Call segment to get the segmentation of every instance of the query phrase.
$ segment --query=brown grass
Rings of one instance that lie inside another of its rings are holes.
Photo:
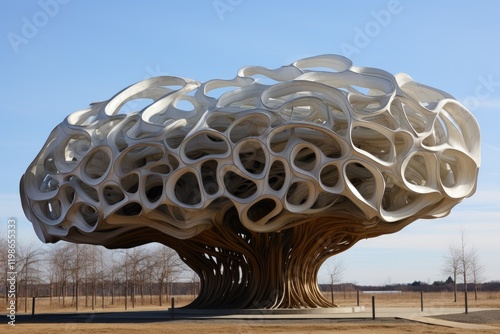
[[[421,296],[420,292],[405,292],[394,294],[375,294],[376,306],[393,307],[420,307],[421,300]],[[455,307],[464,308],[464,293],[460,291],[457,295],[457,302],[454,302],[453,292],[432,292],[423,294],[424,302],[424,307],[441,308]],[[500,308],[500,292],[478,292],[478,299],[475,300],[473,291],[468,293],[468,304],[470,308]],[[356,305],[356,292],[334,292],[334,302],[340,306],[349,306]],[[360,293],[360,305],[368,306],[371,305],[371,294]],[[324,294],[329,300],[332,294]]]
[[[387,323],[366,321],[359,323],[298,323],[294,322],[288,323],[254,324],[247,322],[211,322],[201,321],[187,322],[174,322],[139,324],[28,324],[16,325],[14,332],[26,334],[37,333],[56,333],[60,334],[67,333],[117,334],[134,333],[142,334],[165,333],[187,334],[200,333],[241,334],[272,333],[305,334],[313,333],[318,334],[338,332],[345,334],[365,333],[374,334],[397,334],[401,333],[430,334],[471,334],[470,330],[441,327],[409,322],[401,322]],[[492,334],[499,331],[485,330],[474,330],[474,334]]]
[[[430,334],[471,334],[470,330],[429,325],[405,321],[395,321],[391,322],[366,320],[349,322],[325,322],[318,319],[313,323],[275,321],[263,323],[244,321],[174,321],[158,323],[134,324],[24,324],[16,325],[15,333],[35,333],[39,334],[50,333],[56,333],[60,334],[67,333],[90,333],[94,334],[101,333],[119,334],[136,333],[173,333],[186,334],[205,333],[238,334],[263,333],[292,333],[296,334],[341,332],[347,334],[361,333],[380,334],[397,334],[401,333]],[[499,330],[474,330],[474,334],[489,334],[498,333]]]
[[[111,297],[105,297],[104,309],[102,306],[102,298],[98,296],[94,304],[94,308],[92,310],[92,302],[90,297],[79,297],[79,303],[78,312],[102,312],[125,311],[125,304],[124,297],[115,297],[113,303]],[[51,313],[76,312],[76,304],[74,299],[70,296],[65,298],[64,305],[62,298],[53,297],[52,300],[48,297],[40,298],[36,298],[35,305],[35,313]],[[150,310],[165,310],[171,307],[171,299],[163,298],[162,306],[160,306],[158,295],[152,298],[149,295],[142,298],[140,296],[136,297],[135,306],[133,306],[129,296],[127,307],[127,311]],[[17,314],[32,314],[32,298],[28,298],[26,305],[24,296],[18,299],[18,309]],[[181,295],[183,296],[174,296],[175,300],[175,308],[187,305],[194,300],[193,296]],[[5,299],[0,300],[0,309],[4,310],[6,306]]]
[[[376,305],[386,307],[420,307],[420,292],[405,292],[397,294],[375,294]],[[453,301],[453,292],[433,292],[431,293],[424,293],[424,307],[441,308],[455,307],[460,308],[464,308],[464,297],[463,292],[459,293],[457,302]],[[101,297],[97,297],[93,311],[91,305],[91,298],[79,297],[79,312],[120,311],[125,311],[124,297],[115,297],[113,305],[111,302],[111,297],[105,297],[105,306],[103,310],[102,305],[102,301]],[[51,313],[72,312],[76,312],[75,301],[70,297],[67,296],[64,307],[61,299],[54,297],[51,302],[49,298],[36,298],[36,313]],[[160,308],[158,296],[146,296],[142,299],[138,295],[134,308],[129,299],[127,311],[140,310],[165,310],[171,307],[171,299],[164,297],[162,306]],[[478,300],[474,300],[474,293],[469,293],[468,304],[470,308],[500,308],[500,292],[478,292]],[[335,303],[340,306],[352,306],[356,305],[356,292],[352,291],[348,292],[335,292],[334,297]],[[195,298],[192,296],[184,296],[174,296],[175,300],[175,307],[181,307],[190,303]],[[371,306],[371,294],[366,294],[360,293],[360,305],[365,306]],[[25,314],[25,299],[21,296],[18,301],[18,314]],[[27,308],[27,314],[31,314],[32,306],[32,299],[28,297]],[[4,310],[6,306],[5,299],[0,299],[0,309]],[[330,300],[332,295],[325,293],[325,297]]]

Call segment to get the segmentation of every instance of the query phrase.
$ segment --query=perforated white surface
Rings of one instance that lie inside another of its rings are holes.
[[[41,239],[48,242],[62,239],[95,243],[122,235],[140,226],[147,226],[178,239],[191,238],[209,227],[221,212],[234,205],[242,224],[251,231],[262,232],[278,231],[300,223],[300,217],[352,216],[353,220],[369,224],[398,222],[407,219],[439,217],[447,214],[453,206],[474,193],[480,158],[479,126],[471,113],[447,93],[418,83],[405,74],[394,76],[382,70],[352,66],[349,60],[340,56],[325,55],[300,60],[275,70],[254,66],[242,68],[233,80],[213,80],[203,83],[177,77],[157,77],[142,81],[123,90],[108,101],[93,104],[87,109],[73,113],[53,130],[41,151],[24,175],[21,190],[24,209]],[[221,96],[214,95],[220,87],[224,92]],[[385,232],[392,232],[388,223]]]

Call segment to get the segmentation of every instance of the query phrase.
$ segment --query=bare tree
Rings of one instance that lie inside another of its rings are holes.
[[[19,244],[16,251],[18,260],[17,260],[19,280],[24,289],[24,311],[27,312],[28,296],[30,286],[35,286],[41,282],[41,272],[40,263],[43,257],[42,255],[43,251],[40,245],[33,242],[26,244]],[[32,295],[34,295],[35,291],[32,291]]]
[[[50,260],[50,256],[51,252],[47,250],[47,254],[49,255],[45,262],[46,268],[45,270],[48,276],[49,290],[49,305],[52,306],[52,299],[53,301],[55,287],[57,287],[57,279],[56,272],[52,269]],[[56,292],[57,294],[57,289]]]
[[[346,269],[346,265],[343,263],[342,259],[337,257],[333,257],[327,264],[327,271],[328,273],[331,290],[332,305],[333,303],[334,305],[334,284],[338,283],[341,281],[343,274],[344,273]]]
[[[459,254],[460,254],[458,246],[449,244],[449,250],[448,254],[445,258],[445,263],[443,269],[444,275],[449,275],[453,277],[454,293],[454,302],[457,302],[457,282],[458,276],[460,272],[460,267]]]
[[[127,301],[129,287],[129,283],[131,288],[130,293],[131,291],[130,297],[132,302],[132,306],[134,309],[136,300],[135,298],[137,285],[141,285],[141,272],[144,268],[142,267],[146,264],[146,259],[150,256],[145,247],[136,247],[131,249],[126,249],[123,253],[122,261],[123,267],[123,272],[125,280],[125,308],[127,309],[128,306]]]
[[[91,303],[91,309],[95,311],[96,300],[96,296],[98,284],[99,276],[99,257],[100,253],[97,246],[89,245],[84,245],[83,258],[83,264],[85,272],[86,278],[86,296],[87,298],[90,292]]]
[[[89,291],[91,302],[91,307],[94,311],[97,304],[97,293],[100,286],[101,292],[102,301],[101,305],[104,309],[104,304],[105,282],[108,272],[107,268],[108,264],[104,254],[104,250],[102,246],[88,245],[87,244],[84,252],[85,260],[85,268],[87,279],[86,279],[90,288]]]
[[[8,242],[6,236],[5,238],[6,233],[1,229],[0,230],[0,256],[2,260],[0,262],[0,281],[4,284],[5,290],[5,295],[6,303],[8,303],[8,296],[9,284],[7,280],[8,278],[8,272],[10,271],[8,267]]]
[[[471,269],[471,255],[470,251],[468,247],[468,243],[467,236],[465,231],[462,227],[460,230],[460,240],[458,248],[459,252],[459,256],[460,272],[463,278],[464,287],[465,309],[465,313],[468,314],[468,294],[467,279]]]
[[[128,254],[130,250],[129,251],[128,249],[123,251],[121,259],[121,267],[123,276],[124,290],[124,302],[125,310],[129,309],[128,308],[128,291],[130,276],[129,256]]]
[[[159,295],[159,305],[162,306],[164,289],[166,289],[165,293],[168,299],[169,291],[169,287],[171,288],[173,282],[183,273],[182,263],[176,252],[170,248],[163,245],[157,245],[152,250],[153,265],[152,269],[153,277],[158,285]]]
[[[459,233],[459,242],[456,244],[449,244],[449,254],[445,258],[445,264],[443,269],[444,273],[453,275],[454,283],[454,287],[455,303],[457,300],[457,286],[458,276],[462,277],[464,289],[465,309],[465,313],[468,313],[468,283],[471,279],[474,286],[475,296],[477,301],[477,288],[482,279],[484,268],[480,263],[478,254],[478,250],[470,245],[466,230],[464,228],[460,228]]]
[[[108,265],[108,270],[109,278],[111,285],[111,305],[114,305],[115,301],[115,292],[116,288],[120,283],[120,274],[122,270],[120,261],[119,261],[116,256],[120,254],[114,251],[109,253],[107,265]]]
[[[482,282],[483,278],[484,271],[484,267],[480,262],[478,251],[476,248],[472,248],[470,254],[470,273],[473,285],[474,291],[474,296],[476,301],[478,298],[477,294],[478,290],[478,285]]]
[[[98,273],[101,287],[101,308],[104,309],[105,307],[105,288],[106,280],[111,277],[112,267],[114,263],[113,262],[112,258],[104,248],[98,245],[97,250],[96,262],[95,264],[98,269]]]
[[[67,243],[63,243],[56,245],[50,249],[48,258],[49,260],[49,271],[51,272],[50,276],[53,277],[56,284],[56,294],[60,300],[62,296],[62,304],[64,308],[65,306],[68,286],[70,281],[71,276],[72,250],[72,245]]]
[[[70,256],[71,254],[70,269],[71,275],[73,282],[73,301],[77,312],[79,309],[79,302],[81,286],[82,282],[86,277],[86,271],[89,264],[89,250],[93,247],[88,245],[74,244],[70,244]]]
[[[191,270],[191,282],[193,297],[194,299],[199,294],[200,278],[198,274],[195,271]],[[172,294],[172,286],[171,289],[170,293]]]
[[[458,248],[458,256],[460,267],[459,272],[463,279],[464,287],[465,309],[465,313],[468,313],[468,282],[471,278],[474,285],[474,289],[477,290],[477,286],[481,280],[483,275],[484,269],[480,263],[477,249],[469,245],[469,241],[465,229],[461,228],[460,231],[460,238]],[[475,298],[477,298],[477,291],[475,294]]]
[[[144,305],[144,299],[146,284],[151,282],[152,276],[152,266],[153,268],[151,254],[150,249],[146,248],[144,250],[143,257],[138,263],[137,267],[136,278],[141,297],[141,305]]]

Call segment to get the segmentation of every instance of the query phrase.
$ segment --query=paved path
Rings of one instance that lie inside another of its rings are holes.
[[[498,330],[500,328],[487,325],[456,322],[427,317],[421,316],[405,316],[400,318],[408,320],[422,323],[435,325],[448,327],[474,330],[475,329],[489,329],[493,330],[494,329]]]

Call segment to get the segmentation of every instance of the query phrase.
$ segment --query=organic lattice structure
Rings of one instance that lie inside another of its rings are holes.
[[[209,308],[291,308],[332,306],[322,296],[317,285],[317,271],[327,258],[349,248],[359,240],[397,231],[418,218],[442,217],[464,198],[474,194],[480,158],[479,127],[473,116],[457,101],[442,91],[417,83],[405,74],[394,76],[380,69],[354,67],[348,59],[338,56],[326,55],[304,59],[274,70],[254,66],[242,68],[233,80],[212,80],[205,83],[169,76],[151,78],[126,88],[108,101],[92,104],[89,109],[75,112],[56,127],[21,181],[23,207],[38,235],[45,242],[67,241],[100,244],[110,247],[129,247],[155,241],[174,248],[185,262],[200,275],[201,293],[190,307]],[[221,89],[225,91],[219,96],[213,94]]]

